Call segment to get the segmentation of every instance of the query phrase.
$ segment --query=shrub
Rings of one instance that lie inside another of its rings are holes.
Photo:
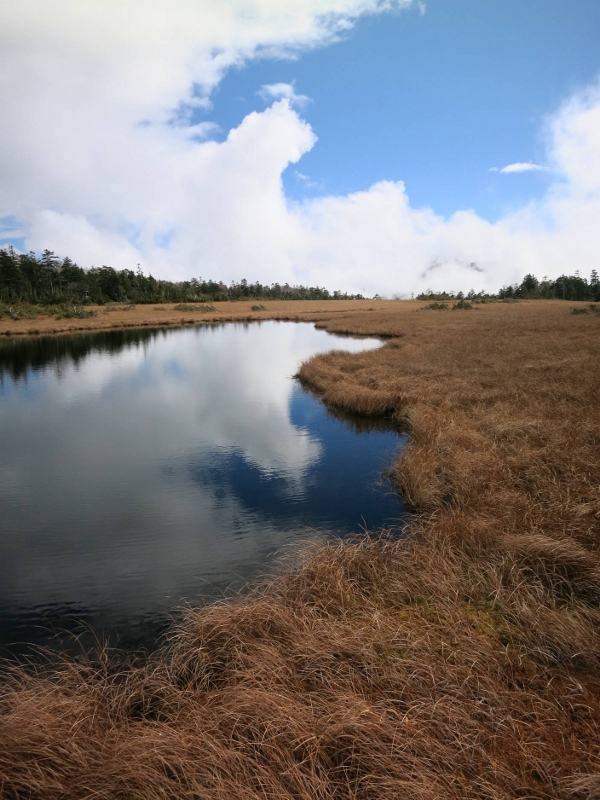
[[[587,314],[600,314],[600,305],[595,304],[591,303],[586,307],[575,307],[571,308],[571,313],[576,315]]]
[[[39,310],[34,306],[28,303],[11,304],[11,305],[0,303],[0,319],[7,318],[16,321],[24,319],[36,319]]]
[[[63,319],[71,319],[75,318],[80,319],[84,319],[93,317],[97,315],[97,311],[89,309],[85,309],[84,307],[65,303],[63,304],[51,306],[48,314],[58,320]]]
[[[104,315],[114,311],[127,311],[134,310],[137,306],[134,304],[126,304],[124,305],[114,304],[106,304],[103,310]]]
[[[210,313],[217,312],[217,308],[213,305],[209,304],[190,304],[182,303],[175,306],[174,309],[176,311],[189,312],[206,313]]]
[[[264,305],[259,304],[257,305],[253,305],[251,308],[252,311],[265,311],[266,309]]]

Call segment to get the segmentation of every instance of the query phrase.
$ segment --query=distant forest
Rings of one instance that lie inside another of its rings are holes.
[[[51,251],[45,250],[40,258],[35,253],[19,254],[10,246],[0,250],[0,303],[23,302],[38,304],[57,304],[66,302],[101,305],[108,302],[133,303],[169,303],[259,299],[297,300],[328,299],[363,299],[362,294],[352,295],[338,291],[330,292],[326,288],[274,283],[269,285],[244,280],[227,285],[222,282],[200,278],[179,282],[156,279],[151,275],[146,276],[138,266],[137,271],[124,269],[118,271],[109,266],[93,267],[85,270],[68,258],[60,259]]]
[[[466,294],[462,292],[436,292],[429,290],[416,296],[420,300],[476,300],[483,301],[487,300],[548,299],[559,299],[571,301],[600,301],[600,280],[597,270],[592,270],[589,281],[581,276],[578,271],[572,276],[563,275],[554,280],[545,277],[540,280],[532,274],[526,275],[521,284],[509,285],[501,288],[497,294],[476,293],[472,290]]]
[[[46,305],[69,303],[101,305],[112,302],[137,304],[160,303],[210,302],[232,300],[285,300],[364,299],[362,295],[337,291],[331,292],[323,287],[311,287],[274,283],[270,285],[244,280],[227,285],[220,281],[199,279],[177,282],[157,279],[138,270],[119,270],[106,266],[84,269],[68,258],[60,259],[47,249],[39,258],[35,253],[19,254],[11,246],[0,249],[0,303],[28,303]],[[482,292],[425,291],[416,297],[420,300],[466,300],[484,301],[522,299],[555,299],[600,302],[600,280],[597,270],[592,270],[589,280],[581,276],[578,271],[573,275],[563,275],[553,280],[528,274],[520,284],[504,286],[496,295]]]

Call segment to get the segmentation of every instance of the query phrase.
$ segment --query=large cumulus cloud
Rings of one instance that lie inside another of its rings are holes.
[[[176,279],[195,276],[309,282],[368,293],[405,294],[428,287],[494,289],[531,271],[541,276],[579,269],[584,273],[600,266],[600,88],[596,85],[567,100],[548,122],[545,170],[554,177],[546,196],[492,224],[467,208],[446,219],[425,208],[413,208],[402,182],[382,182],[350,196],[324,197],[297,204],[284,197],[281,173],[317,143],[317,135],[301,116],[292,91],[280,91],[265,112],[249,114],[222,142],[207,141],[211,126],[190,124],[196,107],[210,108],[210,94],[227,68],[260,55],[290,55],[328,42],[360,15],[411,4],[411,0],[206,0],[81,2],[77,0],[11,0],[0,7],[0,44],[3,54],[0,89],[3,112],[0,128],[0,217],[15,225],[31,249],[48,247],[85,265],[109,263],[118,268],[141,266],[157,275]]]

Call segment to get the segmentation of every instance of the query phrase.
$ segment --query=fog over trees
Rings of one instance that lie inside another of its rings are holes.
[[[245,279],[228,285],[221,281],[200,278],[177,282],[160,279],[144,274],[139,265],[136,270],[118,270],[106,265],[84,269],[67,257],[60,259],[51,250],[45,250],[40,257],[33,253],[17,253],[12,246],[0,249],[0,303],[30,303],[44,305],[70,302],[82,305],[115,302],[125,303],[196,302],[254,299],[320,300],[325,299],[364,299],[360,294],[351,294],[338,290],[331,292],[327,288],[275,283],[267,285]],[[595,268],[588,279],[581,276],[580,271],[553,279],[527,274],[520,284],[503,286],[496,294],[483,293],[427,290],[416,297],[421,300],[484,299],[557,299],[572,301],[600,301],[600,278]],[[398,290],[402,290],[400,274]]]
[[[424,300],[459,300],[465,298],[469,300],[486,299],[558,299],[572,301],[600,301],[600,278],[596,270],[592,270],[589,280],[581,276],[579,269],[572,275],[562,275],[555,279],[550,279],[545,276],[540,280],[532,274],[527,274],[520,284],[508,285],[501,288],[497,294],[476,293],[472,290],[468,293],[448,291],[437,292],[432,290],[428,290],[418,295],[417,299]]]

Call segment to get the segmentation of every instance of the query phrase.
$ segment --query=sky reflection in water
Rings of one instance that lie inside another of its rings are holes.
[[[395,522],[403,511],[400,500],[381,480],[381,471],[395,455],[404,439],[385,427],[361,433],[329,414],[318,400],[292,380],[303,358],[334,348],[356,351],[380,345],[376,340],[339,339],[305,324],[270,322],[164,331],[125,331],[28,340],[5,340],[0,347],[0,643],[16,653],[18,643],[47,643],[49,625],[62,631],[84,623],[101,636],[118,634],[123,643],[148,642],[176,606],[205,597],[215,597],[264,571],[270,559],[285,546],[326,530],[344,536],[365,524],[373,528]]]

